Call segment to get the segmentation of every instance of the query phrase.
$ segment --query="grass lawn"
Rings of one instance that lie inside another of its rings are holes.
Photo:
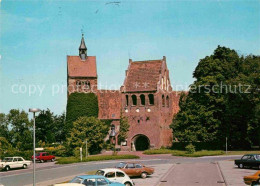
[[[225,151],[219,150],[206,150],[196,151],[195,153],[191,154],[190,154],[185,151],[176,150],[164,149],[155,149],[151,150],[147,150],[142,153],[147,155],[160,154],[171,154],[174,156],[179,156],[194,157],[209,156],[222,155],[236,155],[253,154],[260,154],[260,151],[228,151],[228,153],[226,154]]]
[[[260,154],[260,153],[259,149],[258,151],[229,151],[228,150],[227,155],[237,155],[252,154]]]
[[[138,159],[141,157],[134,155],[129,155],[125,154],[127,155],[101,155],[89,156],[88,158],[84,158],[83,157],[82,162],[97,161],[109,160],[126,159]],[[59,164],[64,164],[77,163],[81,162],[79,158],[71,157],[60,157],[62,158],[58,158],[56,163]]]
[[[177,156],[194,157],[211,156],[219,155],[223,155],[224,153],[224,151],[218,150],[211,151],[207,150],[198,151],[194,152],[196,153],[190,154],[185,151],[176,150],[164,149],[155,149],[153,150],[148,150],[144,151],[144,154],[150,155],[155,154],[172,154],[173,156]]]

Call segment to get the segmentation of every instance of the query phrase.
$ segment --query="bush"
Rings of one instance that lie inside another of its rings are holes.
[[[210,151],[207,150],[197,151],[192,154],[189,153],[185,151],[173,150],[172,155],[175,156],[193,157],[211,156],[223,155],[224,153],[225,152],[220,150]]]
[[[170,154],[174,151],[173,150],[167,149],[153,149],[149,150],[146,150],[142,153],[147,155],[158,154]]]
[[[45,151],[51,154],[52,155],[54,155],[60,157],[65,157],[67,156],[67,152],[65,147],[61,145],[60,145],[56,147],[45,147]]]
[[[89,156],[87,159],[85,158],[82,159],[82,162],[97,161],[109,160],[126,159],[138,159],[141,157],[134,155],[129,155],[125,154],[127,155],[101,155]],[[73,157],[68,157],[64,158],[61,158],[57,159],[57,164],[64,164],[77,163],[81,162],[80,159],[81,158]]]
[[[0,159],[4,159],[2,158],[7,157],[20,156],[27,160],[31,160],[31,158],[33,155],[33,151],[31,150],[23,151],[13,150],[9,150],[4,153],[2,154],[1,155]]]
[[[190,144],[186,146],[185,149],[187,152],[187,153],[192,154],[196,151],[195,148],[195,146],[191,144]]]
[[[224,145],[225,145],[224,143],[216,142],[192,142],[192,144],[196,147],[194,148],[198,151],[203,150],[215,150],[224,149]],[[185,150],[185,147],[191,143],[189,142],[173,142],[171,149],[176,150]]]

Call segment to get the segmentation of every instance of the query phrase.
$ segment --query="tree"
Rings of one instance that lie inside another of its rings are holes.
[[[28,114],[24,111],[20,111],[16,109],[12,109],[7,116],[8,127],[11,129],[9,133],[10,137],[11,135],[11,140],[10,142],[14,148],[15,148],[18,150],[28,150],[32,148],[32,121],[29,121]]]
[[[73,126],[73,122],[77,120],[80,117],[86,116],[88,117],[92,117],[92,116],[97,118],[98,116],[98,101],[97,96],[93,93],[73,93],[69,95],[67,103],[66,116],[66,124],[65,129],[68,134],[70,130]]]
[[[120,126],[118,138],[118,142],[120,143],[126,140],[127,138],[127,134],[129,130],[130,124],[129,126],[128,119],[124,116],[123,115],[121,111],[120,120]]]
[[[229,143],[234,148],[246,148],[252,140],[252,136],[248,135],[254,131],[257,139],[259,139],[259,120],[256,119],[257,111],[257,105],[259,105],[259,92],[258,92],[260,72],[260,57],[252,56],[240,57],[235,51],[225,47],[218,46],[212,55],[201,59],[193,74],[195,79],[194,83],[190,86],[190,90],[188,95],[182,97],[180,103],[180,111],[174,118],[171,126],[173,130],[173,135],[180,141],[186,141],[195,142],[199,141],[206,142],[217,142],[224,144],[226,136],[228,137]],[[249,90],[246,88],[250,86]]]
[[[104,143],[104,138],[108,135],[109,127],[103,122],[94,117],[79,117],[74,123],[73,121],[73,126],[71,130],[70,135],[68,138],[68,144],[69,146],[72,150],[76,148],[76,147],[80,147],[84,148],[85,142],[87,139],[88,141],[88,149],[91,154],[96,153],[101,151]]]
[[[7,141],[11,141],[11,139],[9,139],[9,135],[8,124],[7,117],[4,113],[0,113],[0,137],[4,137]]]
[[[56,130],[55,131],[56,127],[54,124],[54,115],[48,108],[45,112],[45,110],[42,110],[36,118],[36,137],[37,141],[41,141],[48,144],[56,142],[55,140],[55,136],[57,131]]]

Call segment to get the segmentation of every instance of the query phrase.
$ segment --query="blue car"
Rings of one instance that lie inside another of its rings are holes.
[[[79,185],[84,186],[124,186],[124,184],[109,181],[108,179],[103,176],[95,175],[80,175],[82,176],[77,176],[74,178],[68,183],[61,184],[57,184],[54,186],[81,186]]]

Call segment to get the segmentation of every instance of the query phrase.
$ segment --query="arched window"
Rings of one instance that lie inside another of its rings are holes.
[[[169,107],[169,96],[167,94],[166,101],[166,106]]]
[[[90,82],[88,81],[83,82],[84,84],[84,89],[90,89]]]
[[[128,95],[126,95],[126,106],[130,105],[129,104]]]
[[[141,101],[141,105],[145,105],[145,95],[141,94],[140,97]]]
[[[135,106],[137,105],[137,99],[136,95],[132,95],[132,105]]]
[[[163,94],[162,96],[162,104],[163,108],[165,105],[165,98]]]
[[[81,81],[76,81],[76,87],[79,88],[81,87]]]
[[[149,100],[149,104],[152,105],[154,105],[154,95],[153,94],[149,94],[148,96]]]

